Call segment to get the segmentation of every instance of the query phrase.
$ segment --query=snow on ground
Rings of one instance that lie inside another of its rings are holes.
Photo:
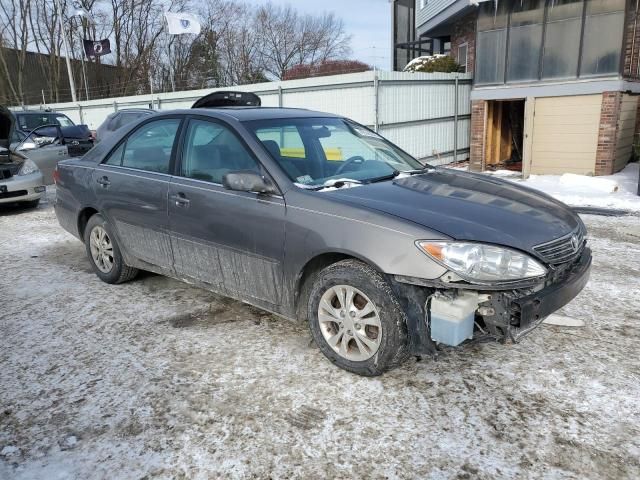
[[[0,479],[173,478],[570,478],[640,478],[640,358],[638,354],[640,298],[640,217],[584,217],[594,252],[593,279],[579,297],[560,313],[586,321],[584,329],[543,325],[517,345],[482,344],[443,352],[438,360],[413,361],[379,378],[360,378],[332,366],[312,344],[308,328],[161,276],[148,274],[119,287],[101,283],[91,270],[82,244],[58,227],[52,208],[46,204],[35,210],[0,210]]]
[[[557,175],[532,175],[526,180],[519,179],[520,173],[507,170],[501,170],[486,173],[523,184],[529,187],[542,191],[571,206],[583,206],[627,210],[633,212],[640,212],[640,196],[638,196],[639,163],[630,163],[621,171],[613,175],[594,177],[571,174]]]

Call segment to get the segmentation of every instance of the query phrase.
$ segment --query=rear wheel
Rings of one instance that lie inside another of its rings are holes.
[[[95,214],[89,220],[85,229],[85,244],[87,253],[95,273],[102,280],[107,283],[114,284],[122,283],[132,279],[137,275],[138,270],[125,264],[118,244],[108,224],[101,215]]]
[[[317,345],[326,357],[339,367],[360,375],[371,376],[378,375],[402,363],[408,357],[408,341],[406,327],[406,317],[389,285],[378,271],[357,260],[344,260],[326,268],[318,274],[311,290],[308,305],[308,316],[312,335]]]

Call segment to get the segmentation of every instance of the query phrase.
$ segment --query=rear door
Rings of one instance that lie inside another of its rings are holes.
[[[223,176],[230,171],[250,170],[266,174],[259,162],[230,125],[204,117],[192,117],[186,126],[177,174],[172,180],[169,190],[169,218],[176,273],[212,284],[217,289],[242,298],[255,299],[275,305],[279,305],[282,290],[285,222],[285,205],[283,196],[231,191],[222,186]]]
[[[181,116],[170,116],[144,123],[137,128],[124,139],[120,143],[93,172],[93,184],[100,211],[115,228],[126,258],[132,257],[141,262],[157,266],[169,272],[173,271],[173,259],[168,231],[167,200],[170,176],[178,135],[182,120]]]

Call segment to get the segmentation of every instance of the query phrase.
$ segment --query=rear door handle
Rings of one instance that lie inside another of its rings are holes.
[[[110,184],[108,177],[104,176],[98,179],[97,178],[97,183],[101,185],[103,188],[107,188]]]
[[[170,196],[169,198],[173,201],[174,201],[176,206],[178,207],[182,207],[186,208],[190,205],[190,200],[186,197],[184,193],[180,192],[178,193]]]

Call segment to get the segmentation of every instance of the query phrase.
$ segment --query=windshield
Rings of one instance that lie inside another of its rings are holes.
[[[318,187],[339,180],[367,183],[368,181],[424,168],[421,163],[374,132],[358,124],[339,118],[304,118],[302,119],[283,119],[252,121],[244,123],[253,132],[288,175],[299,187],[306,188]]]
[[[42,112],[44,113],[32,114],[18,114],[17,116],[18,126],[20,130],[29,131],[44,125],[58,125],[62,127],[74,126],[73,122],[64,114],[57,114]]]

